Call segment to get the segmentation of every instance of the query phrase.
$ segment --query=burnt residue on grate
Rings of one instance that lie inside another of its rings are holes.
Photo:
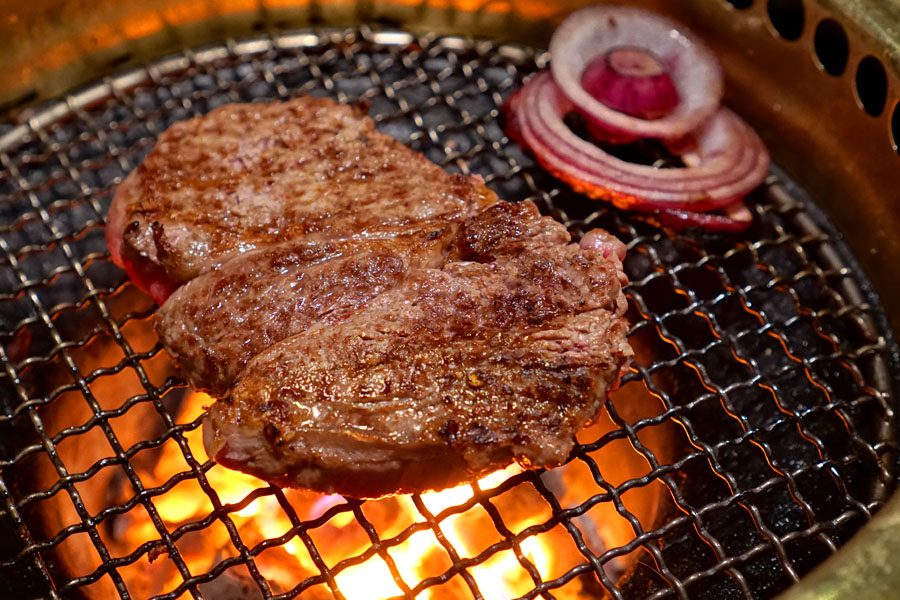
[[[477,41],[364,30],[297,32],[196,49],[104,81],[33,112],[25,124],[6,128],[0,144],[0,441],[0,536],[0,578],[14,596],[89,597],[101,590],[125,597],[214,597],[237,590],[249,598],[348,597],[341,575],[371,560],[381,560],[398,597],[492,598],[478,571],[507,554],[522,569],[518,597],[749,598],[772,597],[833,552],[878,510],[893,487],[895,448],[895,345],[877,298],[834,227],[778,172],[749,201],[756,218],[751,229],[736,235],[674,234],[582,197],[557,182],[502,133],[500,104],[548,58],[535,49]],[[103,221],[116,185],[173,122],[209,111],[227,102],[282,99],[308,93],[366,105],[380,128],[452,171],[479,174],[506,201],[532,200],[578,235],[594,227],[605,227],[625,241],[635,364],[607,404],[601,425],[586,431],[565,470],[518,474],[488,490],[475,486],[468,500],[435,512],[421,496],[408,499],[413,522],[403,527],[384,515],[399,505],[332,501],[313,516],[298,507],[299,495],[262,485],[245,498],[225,501],[211,481],[214,468],[191,444],[201,420],[178,420],[185,392],[148,325],[153,306],[109,260],[103,239]],[[483,511],[489,539],[476,553],[463,553],[446,534],[450,521],[474,509]],[[307,556],[309,575],[287,587],[264,567],[263,557],[293,544]],[[240,512],[265,499],[282,511],[289,526],[276,536],[249,534]],[[431,574],[414,576],[393,557],[417,535],[432,535],[436,554]],[[545,568],[530,550],[529,541],[554,532],[568,538],[573,562],[560,569]],[[167,494],[188,483],[210,508],[175,526],[162,509]],[[361,530],[366,549],[337,562],[328,559],[339,522]],[[130,574],[168,560],[175,587],[147,593]],[[209,568],[199,572],[188,556],[217,527],[225,545],[209,550]],[[149,531],[147,539],[127,547],[117,541],[139,511]],[[158,463],[168,451],[182,462],[175,475],[158,480]],[[507,525],[516,510],[540,514],[521,530]],[[574,495],[566,478],[580,469],[589,485]],[[590,517],[618,518],[615,532]],[[615,471],[626,452],[630,468]]]

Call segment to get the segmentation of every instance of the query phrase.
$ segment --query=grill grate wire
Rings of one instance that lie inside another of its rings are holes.
[[[231,568],[246,567],[253,597],[288,599],[306,593],[345,598],[335,577],[375,556],[383,561],[404,598],[415,598],[455,580],[475,600],[485,597],[470,569],[510,550],[534,587],[521,598],[556,598],[577,583],[580,590],[616,598],[749,598],[773,596],[829,555],[882,505],[895,480],[894,385],[888,370],[897,353],[877,300],[834,228],[784,175],[776,172],[751,201],[756,223],[737,237],[671,234],[609,207],[589,203],[548,176],[501,131],[497,110],[527,75],[547,64],[540,50],[492,42],[363,30],[297,31],[196,49],[105,80],[36,111],[24,125],[8,127],[0,142],[0,294],[3,430],[11,435],[0,455],[1,520],[15,542],[0,553],[0,573],[42,581],[45,591],[23,583],[21,595],[73,598],[105,577],[122,598],[135,597],[120,570],[158,552],[167,555],[183,578],[179,586],[157,598],[208,597],[201,587]],[[226,102],[283,99],[307,93],[367,104],[379,127],[452,171],[480,174],[504,200],[531,199],[577,234],[602,226],[628,243],[628,293],[637,359],[622,385],[658,402],[657,412],[635,418],[617,394],[605,406],[614,428],[577,446],[571,459],[591,472],[596,488],[589,499],[566,506],[550,473],[520,473],[494,489],[474,488],[473,499],[434,514],[419,495],[412,498],[420,519],[399,533],[385,537],[365,513],[365,503],[350,501],[333,506],[317,519],[303,519],[284,490],[263,486],[237,504],[225,504],[206,476],[213,464],[198,460],[185,436],[201,422],[179,423],[172,400],[184,387],[176,376],[160,377],[161,346],[135,347],[125,330],[148,319],[152,310],[108,259],[101,228],[116,185],[152,147],[156,137],[173,122],[209,111]],[[320,572],[287,590],[275,589],[256,566],[261,552],[299,538]],[[421,531],[431,531],[448,555],[450,568],[414,583],[406,581],[389,551]],[[567,531],[583,561],[562,574],[547,580],[522,548],[522,541],[560,525]],[[461,556],[442,530],[442,522],[478,505],[488,513],[500,539],[475,556]],[[272,496],[293,524],[289,532],[249,547],[231,516],[257,499]],[[350,513],[371,541],[365,553],[328,565],[313,534],[332,519]],[[153,502],[184,480],[195,480],[214,508],[205,519],[169,529]],[[192,573],[177,542],[214,524],[222,523],[236,551],[204,573]],[[611,504],[633,530],[631,542],[599,552],[591,548],[579,519],[601,504]],[[110,524],[138,506],[146,510],[159,537],[116,557],[105,540]],[[516,486],[530,486],[550,508],[550,519],[514,533],[497,505]],[[176,443],[188,468],[160,486],[147,486],[137,465],[142,452]],[[646,471],[614,484],[603,476],[608,467],[594,455],[617,443],[627,444],[647,463]],[[55,553],[68,539],[85,533],[101,562],[91,573],[67,574]],[[112,453],[73,473],[59,447],[99,431]],[[127,497],[93,512],[79,485],[115,468]],[[146,406],[162,421],[162,430],[129,445],[115,420]],[[105,407],[94,390],[104,379],[130,372],[141,390],[118,407]],[[65,394],[78,394],[88,406],[88,420],[50,428],[44,421]],[[48,531],[36,508],[58,495],[69,497],[79,522]],[[629,508],[628,495],[658,485],[667,507],[654,522],[644,522]],[[645,434],[673,424],[679,433],[673,456],[660,456]],[[86,369],[83,356],[101,338],[117,349],[122,358]],[[24,475],[37,460],[50,464],[55,481],[43,488]],[[607,569],[615,560],[635,553],[641,558],[618,580]]]

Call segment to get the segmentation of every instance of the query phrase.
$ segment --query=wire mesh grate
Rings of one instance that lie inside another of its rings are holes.
[[[45,107],[0,137],[0,300],[2,385],[0,519],[7,544],[0,552],[0,570],[24,597],[219,598],[584,598],[753,598],[774,596],[830,554],[879,508],[894,485],[896,442],[890,365],[897,351],[877,299],[837,233],[798,188],[777,172],[751,200],[755,225],[739,236],[676,235],[584,198],[559,184],[503,134],[498,112],[502,102],[548,59],[541,50],[487,41],[364,30],[303,30],[191,50],[89,86]],[[148,325],[154,307],[109,260],[102,234],[104,218],[118,182],[137,165],[168,125],[229,102],[286,99],[305,93],[365,104],[380,128],[451,171],[480,175],[505,200],[531,199],[577,234],[601,226],[626,241],[632,343],[637,359],[597,424],[583,432],[567,466],[549,472],[507,472],[442,496],[424,495],[362,503],[234,480],[206,458],[197,439],[203,410],[175,373]],[[410,554],[426,558],[410,566]]]

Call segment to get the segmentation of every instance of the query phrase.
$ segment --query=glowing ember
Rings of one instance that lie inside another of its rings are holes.
[[[580,433],[579,440],[593,449],[581,451],[577,460],[536,477],[511,467],[468,485],[433,493],[363,502],[298,490],[280,490],[250,476],[211,463],[204,452],[200,419],[213,398],[166,385],[175,372],[169,358],[161,353],[141,362],[148,382],[141,382],[130,369],[117,370],[89,382],[90,389],[133,470],[123,469],[101,427],[76,428],[97,416],[80,389],[67,389],[41,412],[47,435],[60,439],[56,446],[88,514],[94,517],[99,540],[116,561],[117,583],[102,563],[96,540],[77,528],[82,519],[69,493],[52,493],[35,502],[46,538],[61,540],[48,554],[69,578],[83,578],[80,595],[104,600],[119,596],[123,584],[133,600],[164,596],[189,600],[198,588],[205,598],[253,600],[274,594],[320,600],[342,596],[348,600],[374,600],[386,598],[510,600],[532,592],[545,581],[556,600],[572,600],[604,596],[604,588],[590,564],[597,556],[608,586],[643,555],[649,565],[653,560],[641,546],[627,555],[611,558],[606,549],[633,543],[637,534],[634,521],[651,530],[667,489],[659,480],[639,484],[651,467],[605,410],[600,412],[598,422]],[[633,423],[661,413],[662,406],[640,381],[618,388],[611,400],[621,418]],[[112,337],[96,336],[88,345],[70,350],[81,371],[87,372],[122,361],[122,350]],[[673,421],[639,429],[640,442],[662,460],[671,461],[672,440],[680,433]],[[150,321],[130,320],[120,330],[134,352],[147,353],[158,343]],[[127,285],[120,294],[106,299],[117,320],[150,301]],[[61,475],[37,453],[29,470],[36,490],[52,490]],[[71,374],[63,363],[40,377],[50,391],[71,384]],[[163,393],[160,399],[148,393],[147,383]]]
[[[346,598],[354,600],[381,600],[403,595],[401,584],[411,588],[450,565],[447,552],[429,527],[410,536],[404,542],[391,546],[386,555],[394,562],[400,582],[396,580],[383,556],[375,554],[363,562],[344,568],[335,577],[335,582]],[[292,531],[292,523],[267,484],[253,477],[215,465],[205,475],[223,505],[241,505],[253,493],[267,492],[244,506],[228,512],[246,545],[283,536]],[[329,568],[342,560],[356,558],[372,546],[372,541],[360,531],[353,504],[338,496],[324,496],[291,490],[285,492],[300,519],[316,520],[332,512],[325,524],[309,532]],[[441,534],[461,559],[477,557],[491,545],[503,540],[492,525],[484,527],[490,517],[479,504],[473,502],[473,486],[467,485],[421,496],[422,505],[434,516],[471,502],[472,509],[442,517],[439,523]],[[485,600],[506,600],[525,594],[536,585],[511,548],[494,554],[468,569]],[[261,572],[285,590],[319,572],[303,540],[295,535],[278,547],[284,552],[261,552],[255,561]],[[214,509],[207,495],[193,486],[178,485],[152,501],[169,530],[205,519]],[[562,572],[578,563],[578,553],[562,553],[553,547],[562,532],[553,530],[526,537],[517,550],[542,575],[551,573],[554,561],[568,560],[569,564],[555,570]],[[410,496],[368,502],[358,509],[371,519],[394,522],[401,529],[425,520]],[[194,553],[178,545],[192,573],[202,573],[233,552],[232,543],[223,527],[211,536],[208,529],[204,551]],[[174,442],[165,444],[147,486],[161,485],[187,470],[182,451]],[[514,534],[530,526],[545,522],[550,515],[549,508],[531,498],[518,501],[535,505],[536,510],[502,514],[506,526]],[[149,519],[139,523],[131,519],[118,529],[132,547],[159,536]],[[181,409],[179,423],[192,423],[214,399],[201,393],[189,394]],[[522,470],[514,466],[482,478],[477,486],[488,491]],[[184,433],[192,453],[201,464],[207,461],[201,439],[200,427]],[[446,586],[424,589],[416,596],[421,599],[453,597]],[[159,591],[173,590],[184,578],[173,569],[169,580]],[[469,595],[459,582],[455,582],[461,597]],[[375,523],[380,533],[384,523]]]
[[[608,498],[597,500],[604,493],[585,462],[578,460],[542,475],[540,487],[525,476],[509,481],[522,471],[516,465],[484,477],[475,483],[421,496],[401,496],[363,502],[298,490],[279,490],[253,477],[208,462],[198,420],[214,399],[200,393],[186,393],[177,411],[178,435],[161,436],[162,443],[137,452],[132,460],[153,507],[139,504],[107,521],[100,532],[114,557],[132,557],[117,569],[133,598],[142,599],[175,592],[178,599],[192,597],[184,580],[217,571],[217,576],[198,585],[208,598],[258,598],[263,596],[246,563],[260,573],[274,594],[288,593],[329,568],[336,588],[348,600],[378,600],[401,597],[411,590],[417,600],[471,599],[477,591],[485,600],[507,600],[527,594],[542,582],[552,581],[590,560],[585,551],[599,557],[609,548],[633,541],[636,532]],[[647,465],[625,439],[613,439],[588,455],[602,466],[604,480],[613,486],[642,475]],[[95,476],[80,488],[95,514],[133,498],[134,490],[124,481]],[[661,490],[648,487],[623,493],[620,500],[642,523],[652,522]],[[603,591],[595,575],[591,571],[553,589],[553,596],[559,600],[601,596]],[[136,442],[158,435],[148,430],[153,408],[147,403],[132,419],[114,423],[117,428],[132,429]],[[92,551],[87,538],[77,548],[63,562],[84,574],[97,567],[87,557]],[[564,509],[583,505],[593,497],[592,508],[563,523],[553,514],[552,501]],[[87,443],[71,450],[68,460],[91,464],[100,445]],[[579,436],[584,441],[595,441],[616,427],[606,417]],[[305,588],[300,597],[316,600],[334,597],[328,583]],[[612,581],[638,553],[603,562]],[[105,577],[84,590],[88,597],[105,598],[114,593]],[[151,517],[154,508],[179,554],[170,555],[158,521]],[[136,395],[132,389],[104,395],[116,403]],[[617,393],[630,405],[647,404],[646,399],[628,398],[628,385]],[[67,509],[62,503],[56,510],[64,527]],[[186,457],[185,443],[202,476]],[[574,543],[573,534],[584,542],[580,548]],[[65,406],[68,415],[78,397]]]

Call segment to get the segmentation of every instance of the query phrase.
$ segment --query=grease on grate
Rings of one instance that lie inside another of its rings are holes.
[[[830,554],[880,507],[895,477],[895,398],[885,366],[897,353],[877,301],[837,233],[802,194],[776,175],[751,201],[755,224],[738,236],[677,236],[578,196],[551,178],[502,133],[496,118],[500,104],[547,60],[537,49],[458,39],[351,31],[315,31],[218,46],[178,55],[116,78],[50,106],[0,142],[0,341],[1,521],[13,538],[0,552],[0,578],[28,570],[62,597],[197,598],[444,598],[762,598],[774,596]],[[542,474],[509,472],[449,492],[360,503],[268,487],[207,462],[198,439],[201,397],[186,392],[154,337],[148,320],[154,307],[109,260],[103,241],[103,220],[116,185],[171,123],[228,102],[286,98],[302,94],[327,95],[348,102],[367,102],[378,126],[450,170],[481,175],[504,200],[531,199],[577,234],[599,226],[624,239],[635,363],[596,425],[582,432],[568,466]]]

